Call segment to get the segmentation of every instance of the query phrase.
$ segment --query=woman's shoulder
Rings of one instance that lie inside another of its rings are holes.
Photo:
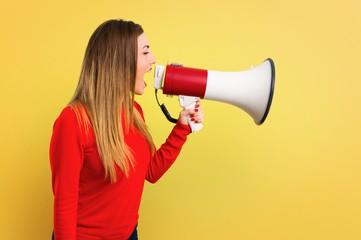
[[[71,124],[71,125],[75,124],[80,125],[84,125],[84,123],[88,123],[88,117],[84,108],[80,106],[78,106],[66,105],[61,111],[55,122],[61,122],[64,124]]]
[[[86,109],[83,105],[79,104],[76,104],[72,105],[68,105],[63,108],[59,116],[59,117],[71,120],[71,119],[74,120],[78,121],[82,119],[83,121],[88,118],[87,110]]]
[[[90,129],[91,129],[90,124],[87,120],[87,116],[84,116],[82,110],[76,107],[68,105],[62,109],[59,115],[55,121],[53,127],[53,131],[58,132],[63,132],[63,134],[68,135],[74,135],[84,136],[82,135],[88,136]]]
[[[77,124],[77,118],[75,113],[72,107],[71,106],[67,106],[62,109],[57,117],[54,122],[53,127],[55,129],[74,128]]]
[[[74,119],[74,118],[76,115],[74,110],[73,107],[69,106],[65,106],[60,112],[60,113],[57,119]]]

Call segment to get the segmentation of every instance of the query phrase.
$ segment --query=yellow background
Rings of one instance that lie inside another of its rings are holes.
[[[270,56],[276,63],[276,87],[272,108],[264,125],[258,127],[242,110],[228,104],[203,100],[204,128],[201,132],[191,135],[178,160],[168,173],[156,185],[146,184],[140,212],[139,231],[140,239],[149,240],[219,239],[276,240],[361,239],[361,126],[360,108],[361,4],[360,0],[250,1],[229,0],[217,1],[202,0],[108,1],[45,1],[1,1],[0,6],[0,111],[0,144],[1,148],[0,177],[0,239],[11,240],[29,239],[33,240],[50,239],[52,228],[52,203],[51,180],[48,156],[48,146],[54,120],[73,94],[78,78],[84,51],[89,37],[98,25],[109,18],[122,18],[142,23],[159,64],[165,64],[169,61],[181,63],[187,66],[223,71],[240,71],[259,64]],[[157,144],[162,144],[172,126],[157,107],[153,93],[153,77],[151,73],[147,76],[148,86],[145,95],[139,98],[145,112],[148,124]],[[177,97],[169,98],[160,94],[160,99],[168,105],[174,116],[179,110]]]

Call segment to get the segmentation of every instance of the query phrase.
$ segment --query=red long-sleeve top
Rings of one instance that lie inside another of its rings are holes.
[[[114,184],[105,178],[105,172],[97,149],[95,136],[91,128],[87,135],[84,127],[78,121],[74,111],[71,107],[66,107],[55,121],[50,146],[50,160],[52,175],[52,184],[54,196],[54,232],[56,240],[98,240],[102,239],[113,240],[127,239],[131,234],[138,221],[138,212],[145,179],[153,184],[166,172],[176,159],[190,131],[189,126],[177,122],[166,141],[152,156],[148,145],[145,139],[135,128],[124,135],[125,141],[131,149],[135,160],[135,168],[131,170],[127,178],[120,169],[116,167],[118,181]],[[144,120],[142,109],[136,102],[135,107],[140,113]]]

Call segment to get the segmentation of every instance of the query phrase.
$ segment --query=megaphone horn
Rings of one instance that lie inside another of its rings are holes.
[[[272,59],[268,58],[261,64],[248,70],[237,72],[224,72],[185,67],[178,64],[167,64],[164,75],[164,66],[158,65],[155,68],[155,80],[154,87],[157,89],[162,89],[164,94],[173,95],[180,95],[189,96],[218,101],[234,105],[242,109],[249,114],[257,125],[261,125],[266,119],[270,109],[272,102],[275,84],[275,66]]]

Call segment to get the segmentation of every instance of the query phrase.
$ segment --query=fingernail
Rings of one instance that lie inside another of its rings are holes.
[[[198,112],[199,109],[198,110],[196,107],[195,112]]]
[[[191,118],[191,121],[195,121],[195,118]]]

